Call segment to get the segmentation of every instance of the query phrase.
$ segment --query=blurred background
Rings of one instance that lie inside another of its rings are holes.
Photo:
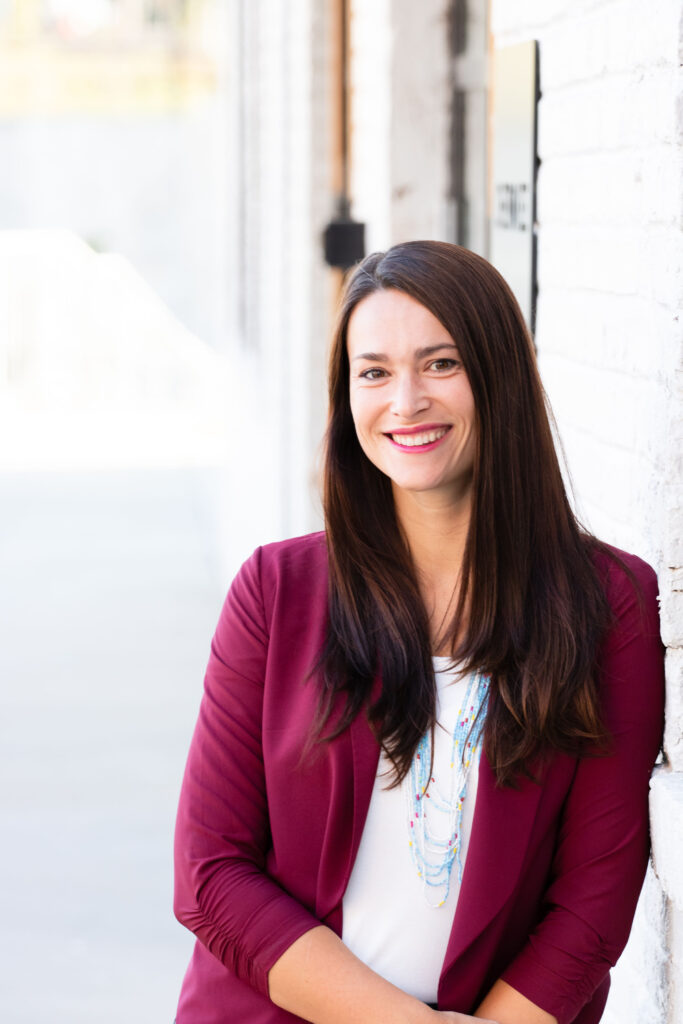
[[[342,274],[363,254],[409,238],[439,238],[465,245],[492,260],[513,286],[535,338],[542,372],[569,465],[580,515],[598,535],[649,560],[659,572],[668,700],[665,756],[652,787],[653,858],[628,951],[616,971],[606,1023],[683,1024],[683,335],[679,318],[683,288],[682,0],[236,0],[0,0],[0,843],[4,880],[0,918],[2,1007],[11,1024],[170,1023],[192,942],[171,913],[171,849],[175,805],[213,631],[231,575],[256,545],[321,527],[316,474],[326,413],[325,360]]]

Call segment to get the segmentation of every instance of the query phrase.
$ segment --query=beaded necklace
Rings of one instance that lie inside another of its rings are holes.
[[[432,774],[432,733],[430,729],[421,740],[411,763],[409,783],[405,788],[408,819],[408,836],[412,859],[423,884],[425,899],[430,906],[441,907],[449,897],[452,863],[457,860],[458,880],[462,881],[461,838],[462,813],[470,769],[477,759],[487,708],[489,677],[475,671],[470,674],[465,696],[459,708],[453,732],[447,793]]]

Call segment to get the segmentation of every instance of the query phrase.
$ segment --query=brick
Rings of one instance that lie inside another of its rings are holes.
[[[683,304],[683,248],[679,231],[674,230],[654,229],[642,235],[641,242],[638,275],[641,282],[640,292],[658,302],[671,307]]]
[[[538,117],[538,151],[542,161],[559,154],[593,151],[600,147],[602,136],[602,114],[600,100],[602,92],[594,83],[574,85],[571,89],[544,92],[539,102]]]
[[[683,565],[683,485],[670,489],[670,504],[667,510],[665,525],[665,543],[667,558],[667,564],[673,567],[679,567]],[[682,479],[683,475],[680,471],[680,467],[676,466],[673,470],[672,475],[673,480],[678,481]],[[676,452],[679,460],[682,458],[680,448]]]
[[[662,68],[643,73],[623,73],[605,78],[574,82],[559,90],[548,90],[542,95],[539,105],[538,148],[542,161],[563,154],[582,154],[671,144],[675,138],[677,118],[677,76],[674,68]]]
[[[589,225],[553,225],[543,228],[539,237],[539,274],[545,284],[558,285],[571,281],[572,286],[616,294],[631,295],[640,293],[640,269],[642,245],[642,234],[633,226],[617,228]]]
[[[670,225],[675,227],[680,221],[681,173],[670,146],[652,146],[647,154],[642,154],[640,172],[642,183],[642,202],[641,221],[651,225]]]
[[[665,893],[679,910],[683,909],[683,874],[680,869],[680,858],[683,847],[683,773],[670,770],[664,766],[656,770],[651,785],[650,802],[653,860],[655,871]]]
[[[631,224],[677,226],[680,173],[675,161],[670,160],[670,147],[651,146],[648,150],[637,150],[558,157],[544,163],[539,173],[538,194],[539,221],[544,225],[559,223],[627,226]]]
[[[605,26],[607,33],[607,71],[612,72],[635,67],[644,68],[663,65],[675,66],[678,62],[678,49],[680,6],[675,0],[649,0],[646,5],[637,0],[612,4]]]
[[[527,27],[540,38],[542,53],[542,86],[544,90],[563,87],[570,83],[627,72],[665,66],[677,66],[678,14],[676,0],[663,0],[645,5],[639,0],[622,0],[615,4],[573,5],[572,15],[563,18],[537,17],[534,23],[527,19]],[[519,5],[509,3],[507,22],[494,23],[494,31],[511,33],[514,17]]]
[[[677,77],[675,68],[664,67],[638,73],[634,71],[611,76],[600,83],[601,127],[601,146],[608,149],[631,146],[641,147],[653,144],[671,143],[674,139],[676,117]]]
[[[587,12],[583,17],[569,18],[559,21],[544,31],[541,40],[541,86],[544,91],[565,87],[569,84],[594,78],[604,73],[607,66],[607,46],[606,14],[601,8]]]
[[[672,768],[679,773],[683,772],[683,649],[680,647],[668,650],[666,657],[666,712],[664,748]],[[680,631],[680,617],[677,624]],[[681,603],[679,594],[679,614]]]
[[[669,1010],[667,1020],[669,1024],[683,1024],[683,910],[673,905],[669,918],[669,938],[671,955],[669,985],[670,995]]]
[[[678,344],[679,325],[668,309],[638,296],[606,295],[590,290],[544,285],[539,296],[536,338],[539,351],[572,356],[579,362],[645,379],[660,379],[662,368]]]
[[[592,437],[620,449],[637,450],[640,435],[644,428],[643,420],[632,413],[640,404],[645,384],[632,377],[600,369],[579,363],[569,356],[541,356],[539,363],[542,377],[559,421],[590,433]],[[580,394],[580,405],[576,400]]]
[[[618,449],[596,437],[593,433],[576,427],[573,423],[564,421],[558,417],[560,434],[563,442],[579,505],[583,505],[588,499],[606,515],[599,527],[593,519],[594,529],[607,541],[613,540],[610,524],[633,524],[636,520],[635,495],[644,475],[648,483],[648,476],[643,473],[641,463],[627,449]]]
[[[496,37],[502,39],[505,43],[518,41],[519,37],[530,38],[537,34],[544,25],[550,23],[566,10],[566,0],[525,0],[511,4],[508,0],[493,0],[491,7],[491,29]]]

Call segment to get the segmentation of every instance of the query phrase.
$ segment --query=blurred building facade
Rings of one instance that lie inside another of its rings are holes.
[[[232,530],[240,529],[240,555],[265,538],[306,531],[321,521],[315,501],[315,455],[325,419],[324,362],[340,275],[323,262],[322,232],[344,199],[365,228],[366,252],[417,236],[459,242],[493,259],[496,227],[529,232],[529,308],[542,372],[571,469],[579,512],[596,534],[651,561],[660,576],[663,639],[667,647],[667,719],[664,764],[656,771],[651,798],[654,868],[650,869],[629,947],[616,971],[605,1020],[683,1023],[683,484],[681,392],[683,341],[679,316],[683,292],[681,166],[683,131],[680,66],[682,0],[580,0],[372,0],[286,0],[237,0],[232,4],[231,185],[234,230],[229,287],[233,344],[239,359],[240,484],[225,487]],[[505,53],[526,42],[536,62],[537,89],[527,113],[533,122],[533,181],[497,185],[495,163],[503,147],[508,81],[496,77]]]
[[[226,37],[222,5],[214,0],[5,0],[0,6],[0,230],[72,230],[98,252],[115,252],[127,258],[186,327],[217,348],[226,334],[225,278],[226,268],[226,119],[224,86]]]

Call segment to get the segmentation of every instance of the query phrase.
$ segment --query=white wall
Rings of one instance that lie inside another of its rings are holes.
[[[538,38],[542,95],[539,108],[538,255],[539,290],[537,336],[541,371],[553,405],[575,484],[580,509],[596,534],[649,560],[659,572],[663,636],[667,646],[667,764],[655,779],[651,804],[655,871],[650,874],[642,897],[631,942],[615,973],[605,1021],[679,1024],[683,1019],[683,714],[683,480],[681,400],[682,334],[679,317],[683,287],[681,164],[683,121],[679,59],[681,0],[570,2],[566,0],[493,0],[492,25],[496,46]]]

